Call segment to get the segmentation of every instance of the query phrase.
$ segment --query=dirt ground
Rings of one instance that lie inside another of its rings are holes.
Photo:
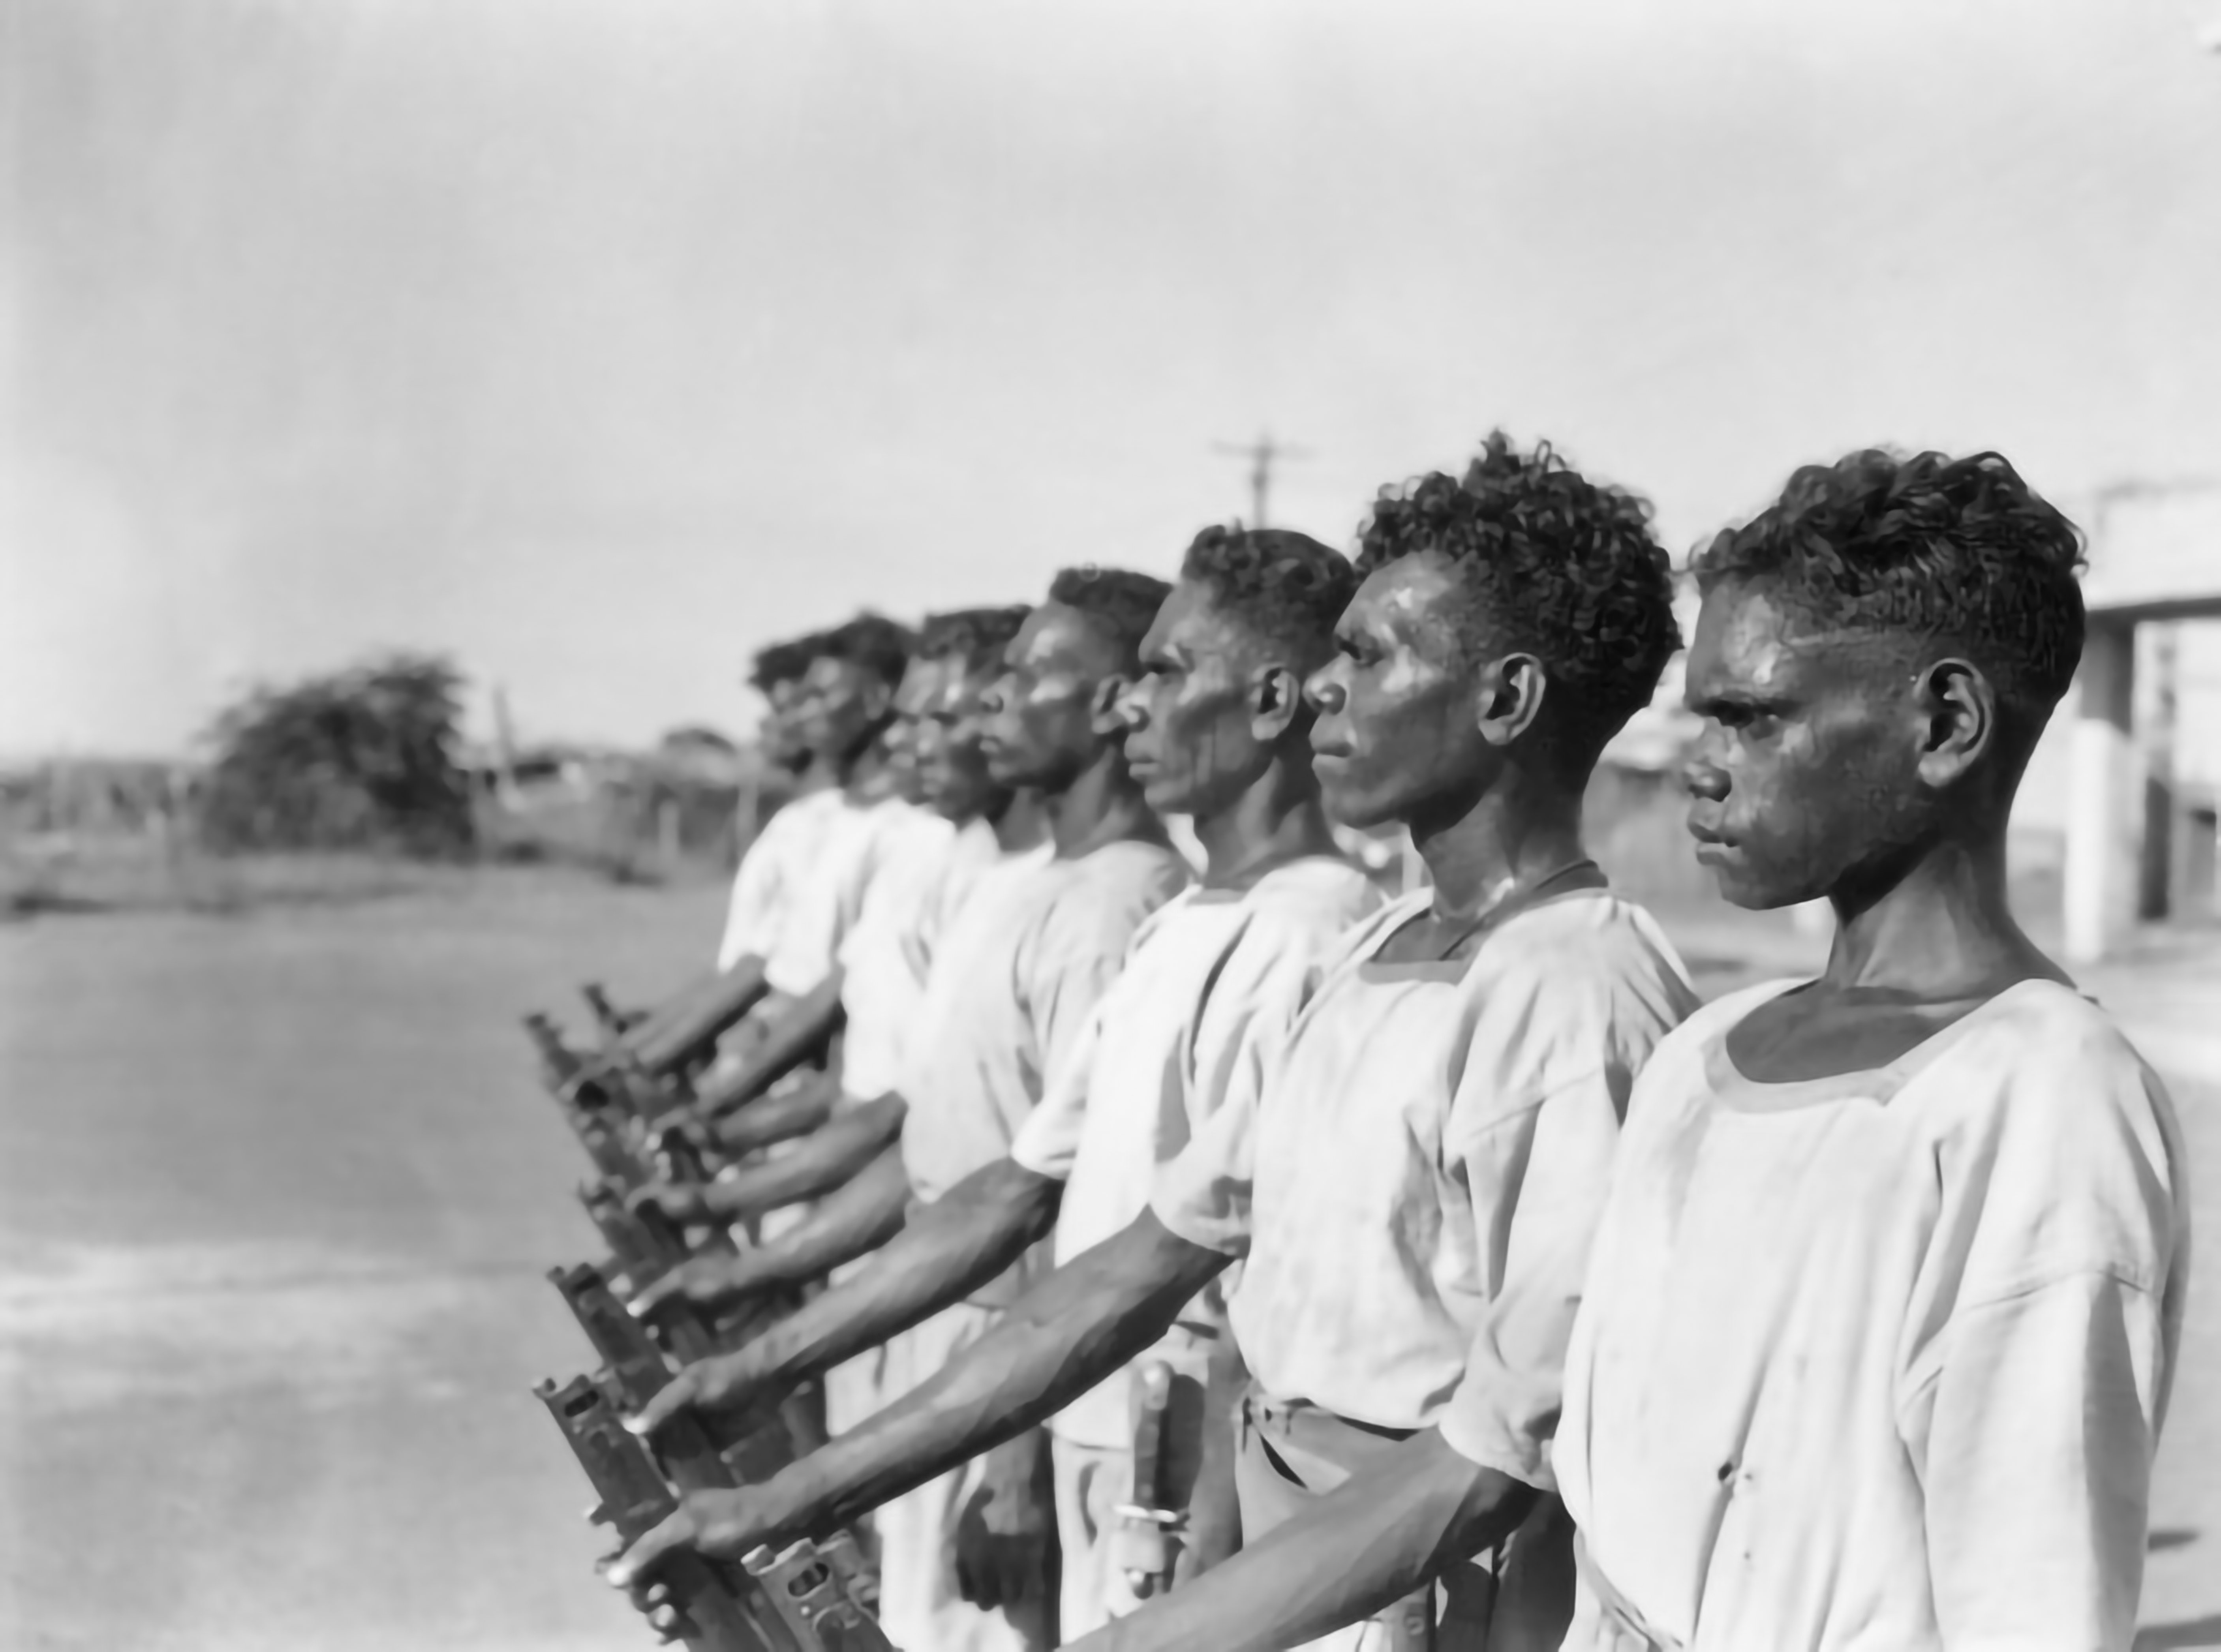
[[[0,929],[0,1646],[186,1652],[648,1648],[649,1634],[590,1570],[600,1538],[580,1519],[588,1489],[528,1387],[588,1359],[544,1272],[594,1253],[594,1235],[567,1192],[585,1163],[537,1087],[516,1017],[547,1006],[574,1019],[575,983],[596,976],[633,1001],[673,988],[712,948],[720,905],[714,891],[628,891],[519,873],[431,896],[217,917],[184,913],[59,917]],[[2221,947],[2177,941],[2089,979],[2172,1083],[2199,1176],[2201,1267],[2158,1477],[2141,1649],[2221,1645]],[[1818,944],[1811,936],[1686,914],[1670,924],[1709,986],[1793,965]]]

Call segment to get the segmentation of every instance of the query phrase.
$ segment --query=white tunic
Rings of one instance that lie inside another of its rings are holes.
[[[1142,843],[1120,842],[1074,859],[1054,859],[1047,847],[1004,859],[979,876],[949,920],[931,972],[904,1095],[909,1106],[901,1148],[913,1191],[923,1200],[935,1200],[971,1173],[1006,1156],[1019,1127],[1042,1096],[1047,1073],[1060,1061],[1119,967],[1138,925],[1188,881],[1186,866],[1172,850]]]
[[[866,894],[861,910],[841,946],[841,996],[846,1021],[841,1072],[845,1095],[867,1101],[902,1087],[907,1053],[923,1007],[945,882],[967,879],[1001,855],[992,826],[975,820],[960,831],[942,817],[920,810],[892,837]]]
[[[2021,983],[1882,1069],[1798,1083],[1756,1083],[1741,1075],[1724,1045],[1727,1031],[1781,985],[1755,988],[1711,1004],[1664,1046],[1639,1081],[1568,1357],[1555,1474],[1598,1578],[1585,1584],[1569,1648],[1811,1649],[2126,1648],[2142,1574],[2149,1467],[2165,1403],[2186,1284],[2187,1197],[2180,1141],[2163,1088],[2103,1013],[2065,986]]]
[[[777,945],[783,917],[797,882],[828,819],[847,804],[838,787],[798,797],[779,809],[764,825],[743,854],[736,873],[717,954],[717,969],[729,970],[743,956],[766,958]]]
[[[1217,1110],[1242,1064],[1248,1039],[1283,1037],[1343,934],[1381,904],[1380,892],[1361,871],[1338,859],[1315,856],[1273,869],[1245,891],[1184,890],[1141,925],[1122,974],[1103,996],[1073,1058],[1052,1076],[1045,1099],[1020,1128],[1010,1157],[1042,1175],[1067,1181],[1054,1237],[1057,1266],[1123,1230],[1145,1209],[1159,1164],[1177,1155]],[[1131,1448],[1129,1383],[1112,1379],[1067,1408],[1051,1425],[1060,1438],[1104,1449]],[[1223,1305],[1215,1286],[1149,1359],[1163,1359],[1199,1381]]]
[[[1469,1345],[1492,1301],[1570,1305],[1635,1071],[1697,1002],[1669,943],[1642,909],[1606,892],[1569,892],[1516,914],[1483,938],[1472,958],[1444,963],[1382,963],[1374,956],[1391,936],[1429,908],[1430,891],[1400,898],[1355,933],[1285,1041],[1253,1045],[1254,1075],[1161,1175],[1151,1205],[1173,1233],[1248,1259],[1229,1305],[1235,1338],[1256,1382],[1268,1393],[1382,1427],[1415,1429],[1431,1424],[1465,1378]]]
[[[790,879],[791,888],[779,923],[777,943],[766,956],[766,980],[773,991],[798,998],[817,990],[838,966],[841,945],[860,918],[869,891],[882,867],[917,834],[946,832],[947,822],[898,798],[860,804],[836,792],[841,803],[815,818],[813,841]]]

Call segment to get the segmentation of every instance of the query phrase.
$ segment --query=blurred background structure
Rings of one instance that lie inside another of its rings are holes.
[[[2074,691],[2049,734],[2018,812],[2030,848],[2055,841],[2061,876],[2065,948],[2072,962],[2091,962],[2118,946],[2141,921],[2212,919],[2216,914],[2217,801],[2221,801],[2221,477],[2173,481],[2128,481],[2100,489],[2086,525],[2093,539],[2086,595],[2091,623]]]

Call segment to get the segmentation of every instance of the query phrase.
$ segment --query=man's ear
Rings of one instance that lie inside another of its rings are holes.
[[[1530,729],[1539,715],[1548,691],[1547,674],[1541,660],[1532,654],[1514,653],[1492,661],[1481,671],[1477,703],[1477,725],[1484,741],[1500,749],[1509,746]]]
[[[1089,710],[1091,730],[1099,739],[1113,742],[1123,738],[1125,724],[1117,710],[1119,700],[1133,681],[1129,677],[1113,673],[1098,680],[1090,695]]]
[[[874,675],[865,683],[860,697],[860,702],[871,722],[879,723],[890,716],[896,691],[894,685]]]
[[[1977,767],[1999,738],[1999,708],[1994,686],[1979,667],[1963,658],[1950,658],[1930,664],[1919,673],[1915,688],[1921,735],[1918,772],[1923,782],[1937,790],[1948,789]]]
[[[1285,665],[1260,666],[1251,676],[1248,689],[1253,737],[1261,745],[1273,745],[1307,719],[1308,709],[1303,693],[1304,678]]]

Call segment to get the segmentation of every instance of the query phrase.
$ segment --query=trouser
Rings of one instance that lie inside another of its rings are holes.
[[[1307,1643],[1321,1652],[1555,1652],[1567,1629],[1572,1604],[1571,1524],[1557,1499],[1545,1498],[1505,1548],[1486,1558],[1452,1566],[1431,1586],[1376,1617]],[[1411,1431],[1373,1429],[1300,1401],[1279,1401],[1253,1389],[1242,1400],[1237,1417],[1236,1482],[1245,1548],[1392,1451]]]
[[[960,1516],[983,1479],[983,1460],[975,1460],[884,1505],[875,1513],[881,1566],[880,1624],[890,1643],[903,1652],[1037,1652],[1052,1645],[1050,1604],[1044,1597],[1021,1606],[985,1611],[963,1600],[958,1593],[954,1548]],[[899,1336],[888,1343],[881,1404],[889,1404],[933,1377],[994,1323],[997,1311],[961,1303]]]
[[[1119,1561],[1114,1540],[1120,1519],[1118,1508],[1133,1501],[1134,1454],[1131,1449],[1101,1449],[1053,1436],[1051,1449],[1055,1488],[1057,1526],[1061,1557],[1059,1628],[1063,1641],[1069,1643],[1136,1610],[1144,1602],[1134,1591]]]

